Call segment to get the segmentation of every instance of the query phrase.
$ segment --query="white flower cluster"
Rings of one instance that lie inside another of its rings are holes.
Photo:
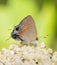
[[[53,53],[52,49],[48,48],[50,49],[46,49],[45,44],[43,43],[41,44],[36,45],[38,46],[35,46],[31,45],[33,46],[25,45],[24,45],[20,47],[18,45],[14,44],[10,45],[8,49],[3,48],[1,52],[0,53],[0,65],[57,65],[57,52],[55,52]]]

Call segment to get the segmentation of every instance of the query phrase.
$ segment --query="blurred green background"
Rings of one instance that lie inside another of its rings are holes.
[[[0,0],[0,50],[4,47],[6,47],[7,48],[10,44],[15,43],[19,43],[19,41],[16,41],[11,38],[8,40],[7,39],[11,36],[11,32],[13,29],[15,25],[19,24],[19,23],[22,19],[28,15],[31,15],[34,19],[36,25],[37,31],[38,36],[37,34],[40,44],[41,42],[45,42],[45,43],[48,49],[49,47],[52,48],[54,51],[57,50],[57,0]]]

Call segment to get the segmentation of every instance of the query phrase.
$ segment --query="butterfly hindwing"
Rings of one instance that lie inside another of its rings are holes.
[[[20,22],[19,26],[19,30],[18,33],[20,38],[25,41],[32,41],[36,40],[36,36],[37,34],[35,24],[33,19],[30,15],[26,17]]]

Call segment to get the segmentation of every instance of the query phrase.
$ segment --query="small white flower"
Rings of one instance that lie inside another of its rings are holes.
[[[54,52],[52,57],[52,61],[57,62],[57,52]]]
[[[38,44],[35,46],[31,45],[33,46],[29,46],[23,45],[25,46],[18,47],[18,45],[14,44],[10,45],[8,49],[3,48],[1,52],[0,53],[0,65],[54,65],[55,63],[56,61],[57,63],[57,52],[55,52],[53,53],[52,49],[48,48],[47,50],[46,47],[44,43],[44,42],[40,44]],[[38,43],[38,42],[37,41],[37,43]],[[52,54],[53,54],[53,55],[52,56]],[[51,58],[50,59],[50,57],[51,57]]]

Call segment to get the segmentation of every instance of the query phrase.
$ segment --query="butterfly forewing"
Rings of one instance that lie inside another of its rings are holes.
[[[22,21],[21,21],[19,25],[19,29],[18,33],[20,38],[25,41],[32,41],[36,40],[36,36],[37,34],[35,24],[33,18],[30,16],[25,17]]]

